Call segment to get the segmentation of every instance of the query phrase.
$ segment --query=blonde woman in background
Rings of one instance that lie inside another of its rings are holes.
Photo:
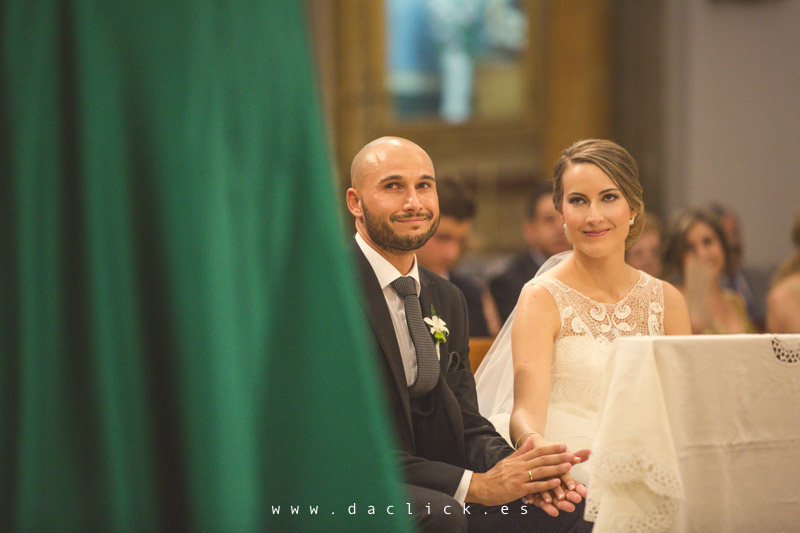
[[[766,327],[767,331],[775,333],[800,333],[800,210],[798,210],[793,226],[792,235],[792,240],[796,247],[794,254],[785,260],[773,276],[772,287],[767,296],[767,310]]]
[[[687,208],[677,213],[672,220],[666,236],[664,259],[667,278],[676,283],[686,299],[691,319],[692,331],[698,334],[721,334],[756,333],[756,328],[747,314],[745,301],[739,293],[722,286],[723,275],[730,268],[731,254],[726,233],[719,218],[710,209],[698,208]]]

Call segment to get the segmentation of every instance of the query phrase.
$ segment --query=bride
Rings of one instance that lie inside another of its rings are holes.
[[[569,449],[589,448],[595,431],[603,368],[609,355],[611,342],[618,336],[691,334],[689,315],[683,297],[675,287],[627,265],[624,260],[625,250],[636,242],[644,227],[644,208],[636,163],[625,149],[610,141],[591,139],[577,142],[563,152],[554,169],[554,205],[564,218],[566,235],[575,249],[554,259],[555,265],[545,272],[547,265],[523,288],[516,307],[477,372],[476,379],[480,410],[515,448],[532,438],[536,448],[553,441],[566,443]],[[574,467],[551,496],[562,500],[565,491],[588,481],[587,471]],[[549,503],[551,495],[545,495],[544,500]]]

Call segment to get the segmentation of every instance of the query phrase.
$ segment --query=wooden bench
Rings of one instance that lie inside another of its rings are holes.
[[[480,364],[493,343],[495,337],[470,337],[469,341],[470,353],[469,355],[471,367],[473,374],[476,372]]]

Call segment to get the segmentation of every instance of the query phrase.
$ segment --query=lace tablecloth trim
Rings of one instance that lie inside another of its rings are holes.
[[[771,343],[774,354],[778,361],[789,364],[796,364],[800,363],[800,344],[792,345],[787,341],[777,336],[773,336],[771,339]]]
[[[646,516],[622,515],[614,516],[607,530],[623,533],[658,533],[667,531],[672,527],[680,505],[676,500],[664,497],[656,497],[655,507]],[[589,521],[596,521],[599,510],[599,502],[595,501],[590,494],[587,499],[586,504],[585,519]]]
[[[590,489],[586,504],[585,519],[596,522],[601,511],[603,498],[607,495],[611,496],[635,492],[646,495],[650,504],[646,513],[638,517],[635,513],[613,516],[613,525],[609,530],[624,532],[647,532],[666,531],[672,526],[679,508],[679,501],[683,499],[683,487],[678,469],[662,465],[645,451],[621,455],[605,452],[593,453],[590,461],[592,476]]]

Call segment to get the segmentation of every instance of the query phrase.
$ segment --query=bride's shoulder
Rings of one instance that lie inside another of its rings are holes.
[[[685,300],[683,295],[679,289],[669,282],[653,276],[643,271],[636,269],[639,274],[641,280],[639,284],[640,286],[651,287],[660,287],[665,307],[681,303],[685,306]]]
[[[554,278],[543,275],[528,283],[523,289],[520,295],[517,306],[519,310],[525,309],[529,313],[531,309],[539,312],[558,312],[558,307],[555,299],[552,293],[552,285]]]
[[[664,330],[667,335],[687,335],[691,334],[691,324],[687,305],[684,297],[680,290],[670,283],[662,280],[658,280],[661,284],[663,293],[664,307]]]
[[[652,279],[661,285],[664,297],[665,305],[676,302],[685,302],[683,295],[680,290],[670,283],[666,281],[656,278]]]
[[[544,284],[541,284],[542,276],[536,278],[537,283],[527,285],[521,292],[515,311],[513,326],[515,335],[520,334],[527,336],[545,335],[543,338],[554,338],[560,330],[560,311],[555,298]]]

